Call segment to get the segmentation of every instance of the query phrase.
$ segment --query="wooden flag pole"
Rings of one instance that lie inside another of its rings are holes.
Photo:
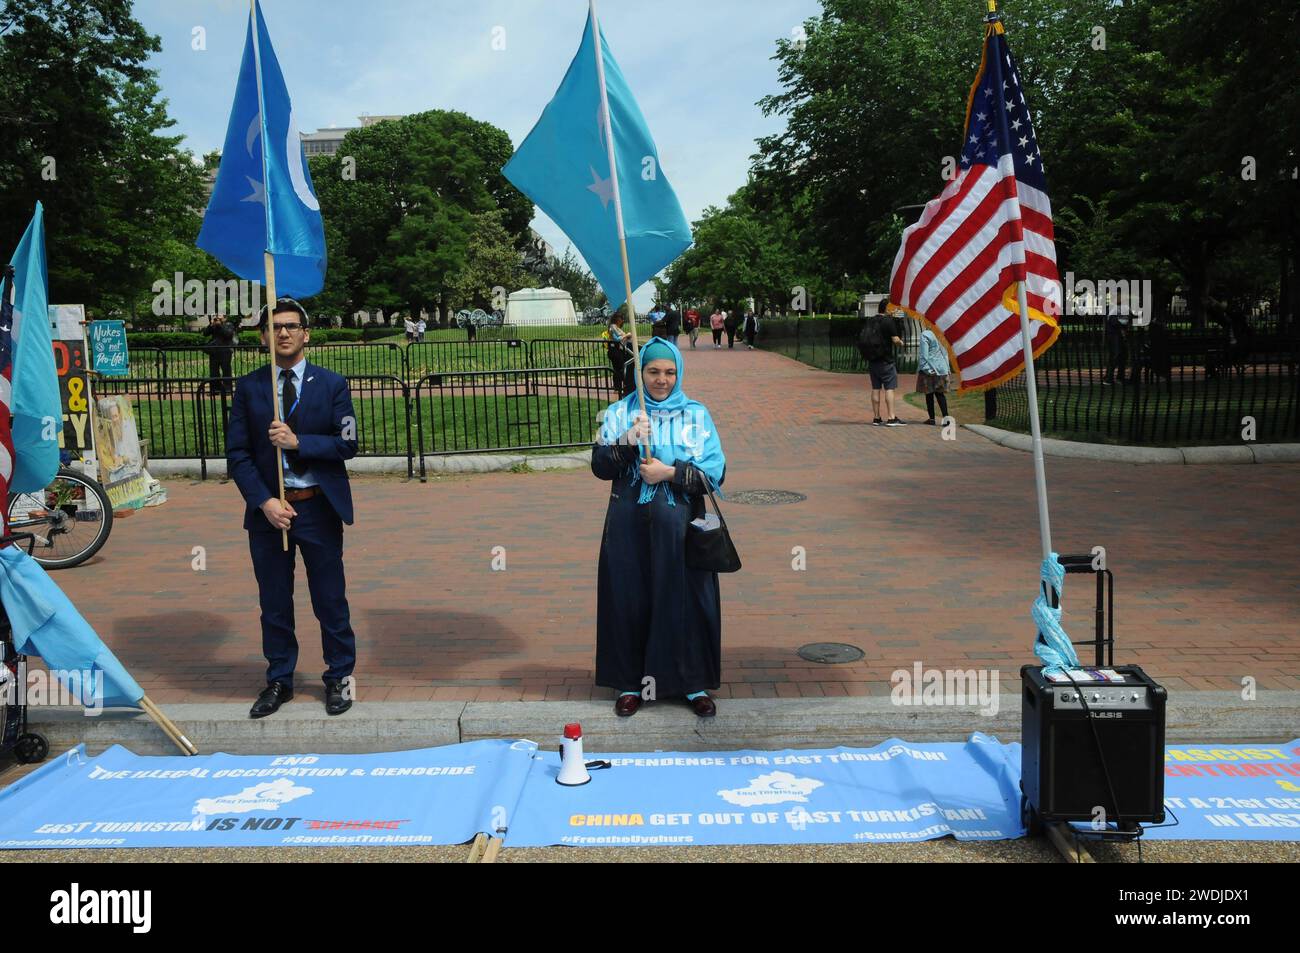
[[[142,709],[168,736],[185,755],[190,756],[198,755],[198,750],[167,716],[146,696],[141,696],[140,705]]]
[[[266,331],[269,350],[271,393],[274,423],[281,422],[277,381],[277,367],[275,359],[276,337],[274,326],[274,316],[277,297],[275,282],[275,268],[270,231],[269,180],[267,158],[267,144],[259,36],[256,12],[256,0],[250,0],[250,19],[253,44],[261,130],[264,208],[267,236],[266,250],[264,250],[264,273],[268,299]],[[276,446],[276,463],[278,490],[278,497],[282,507],[287,505],[285,492],[283,450]],[[282,548],[286,553],[289,549],[288,529],[282,529]]]
[[[605,134],[622,267],[625,282],[626,302],[633,347],[633,357],[635,364],[634,379],[641,415],[647,416],[645,398],[641,373],[641,361],[628,255],[611,119],[608,100],[600,29],[594,0],[589,0],[590,15]],[[645,457],[649,457],[648,440],[642,447]]]
[[[189,749],[182,741],[180,736],[172,727],[165,723],[158,720],[156,716],[147,710],[142,708],[145,712],[158,726],[172,743],[186,756],[192,756],[192,752]]]
[[[266,330],[270,354],[271,401],[273,410],[273,420],[277,423],[281,422],[277,381],[277,366],[275,361],[276,333],[274,327],[274,316],[276,299],[274,255],[267,251],[264,255],[264,262],[268,295],[268,310]],[[284,475],[283,450],[276,446],[276,466],[278,486],[278,496],[282,506],[287,505]],[[288,531],[281,529],[283,551],[287,552],[289,548]]]

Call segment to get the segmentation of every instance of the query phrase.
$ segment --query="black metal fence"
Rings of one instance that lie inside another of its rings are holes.
[[[604,339],[527,339],[503,338],[474,341],[432,341],[404,346],[394,343],[371,344],[345,343],[312,346],[307,354],[312,362],[348,377],[387,376],[413,383],[431,374],[578,367],[601,367],[608,363]],[[127,379],[139,382],[148,380],[158,384],[161,393],[168,393],[170,381],[190,380],[213,376],[215,352],[205,347],[160,348],[146,347],[131,349],[131,373]],[[237,378],[266,364],[269,358],[265,348],[243,345],[229,348],[230,374]]]
[[[526,450],[557,449],[590,444],[595,435],[598,414],[618,397],[611,368],[577,367],[427,375],[412,388],[420,478],[426,478],[426,456],[462,454],[492,450]]]
[[[496,451],[525,451],[587,446],[595,437],[598,413],[619,397],[609,364],[600,367],[520,368],[499,371],[426,374],[413,384],[396,374],[346,374],[354,405],[359,457],[407,457],[407,476],[413,476],[418,457],[421,480],[425,478],[427,456]],[[96,397],[128,396],[133,406],[137,432],[152,459],[199,459],[201,474],[206,479],[208,461],[223,458],[235,378],[186,377],[101,379],[95,383]]]
[[[757,343],[762,347],[826,370],[849,373],[867,373],[867,366],[858,349],[858,339],[865,320],[852,317],[827,318],[765,318],[760,321]],[[896,317],[904,344],[895,348],[895,364],[900,372],[911,373],[916,371],[921,325],[916,319],[900,315]]]
[[[1278,331],[1279,324],[1264,320],[1236,330],[1171,328],[1161,323],[1108,336],[1099,321],[1066,324],[1056,344],[1035,362],[1041,424],[1045,436],[1142,445],[1179,445],[1300,440],[1300,375],[1296,374],[1300,345],[1294,332]],[[1024,374],[997,388],[995,425],[1023,431],[1029,430],[1027,393]]]

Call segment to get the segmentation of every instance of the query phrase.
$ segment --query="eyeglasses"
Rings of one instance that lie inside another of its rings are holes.
[[[288,323],[275,323],[272,325],[275,334],[286,333],[293,333],[303,330],[303,325],[298,322],[290,322]]]

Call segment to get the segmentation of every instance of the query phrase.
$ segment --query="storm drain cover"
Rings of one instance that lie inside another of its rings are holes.
[[[806,495],[791,491],[766,489],[736,491],[727,495],[728,502],[753,505],[778,505],[796,503],[807,499]]]
[[[854,662],[864,658],[864,652],[855,646],[842,643],[810,643],[798,649],[798,655],[805,660],[812,662],[827,664],[840,664]]]

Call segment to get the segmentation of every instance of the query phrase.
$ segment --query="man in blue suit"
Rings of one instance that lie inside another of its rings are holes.
[[[297,658],[293,595],[296,551],[302,552],[313,610],[321,629],[327,714],[338,715],[351,708],[356,639],[350,624],[342,557],[343,525],[353,523],[353,505],[345,463],[357,453],[355,413],[346,380],[330,370],[308,363],[304,351],[310,339],[308,312],[295,299],[280,298],[268,323],[268,308],[263,309],[259,323],[263,341],[274,355],[279,422],[273,417],[271,368],[264,367],[238,379],[227,431],[227,466],[247,504],[244,522],[259,590],[264,655],[268,662],[267,683],[249,712],[252,719],[270,715],[293,696],[293,679]],[[280,502],[276,447],[282,451],[286,502]],[[288,551],[283,546],[281,530],[288,530]]]

